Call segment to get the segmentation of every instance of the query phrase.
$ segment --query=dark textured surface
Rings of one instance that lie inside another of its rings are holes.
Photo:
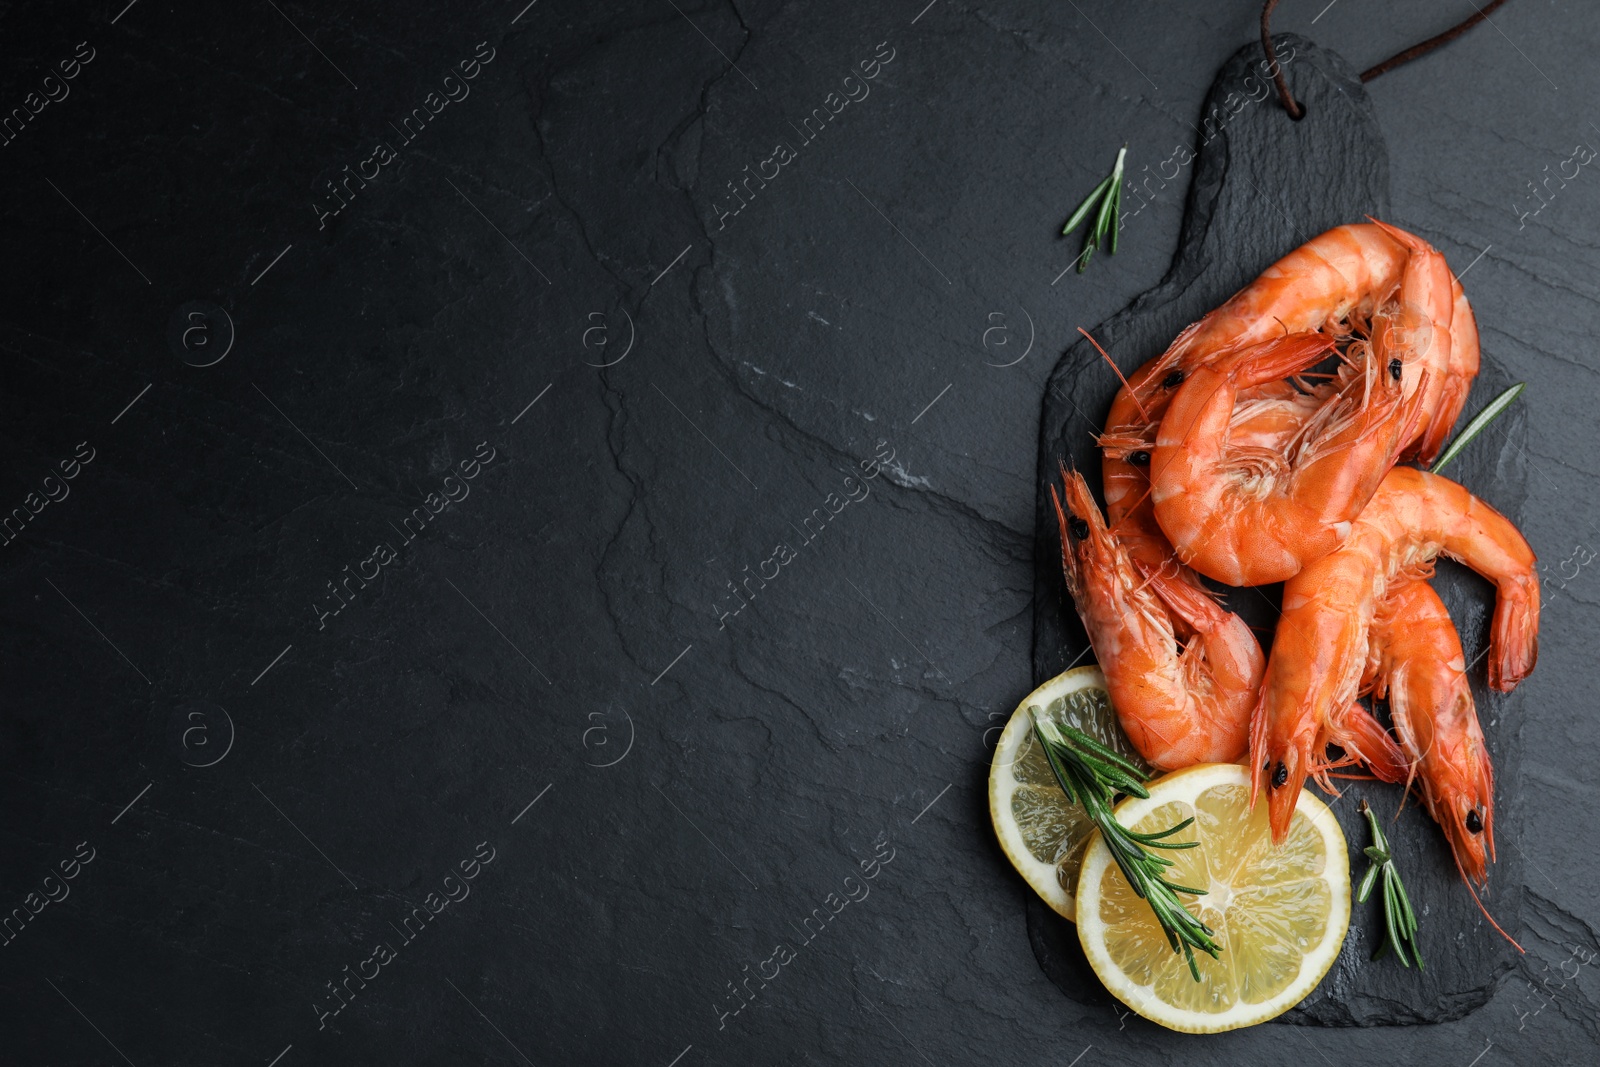
[[[1260,46],[1248,46],[1223,67],[1203,112],[1217,122],[1203,131],[1177,257],[1163,282],[1091,331],[1127,374],[1161,353],[1180,330],[1231,295],[1257,269],[1335,224],[1389,217],[1388,156],[1371,104],[1348,62],[1305,39],[1285,33],[1277,43],[1295,97],[1309,110],[1306,119],[1291,123],[1281,109],[1252,102],[1271,99]],[[1384,1025],[1451,1020],[1483,1005],[1514,966],[1515,952],[1489,925],[1460,881],[1444,837],[1415,802],[1387,831],[1410,894],[1431,906],[1418,937],[1427,966],[1423,974],[1367,959],[1381,939],[1376,906],[1356,906],[1342,954],[1316,991],[1283,1019],[1329,1025]],[[1103,420],[1120,383],[1087,340],[1065,353],[1048,382],[1041,418],[1040,493],[1036,515],[1035,682],[1042,682],[1085,656],[1086,639],[1061,579],[1059,533],[1048,493],[1063,458],[1098,484],[1099,458],[1090,434]],[[1501,852],[1486,898],[1501,926],[1516,936],[1525,873],[1519,852],[1522,806],[1520,731],[1523,697],[1489,692],[1482,671],[1493,587],[1447,561],[1433,582],[1462,632],[1479,713],[1497,776],[1496,836]],[[1517,520],[1526,494],[1526,408],[1519,406],[1451,464],[1447,474]],[[1029,902],[1030,931],[1041,964],[1068,996],[1095,1004],[1112,1002],[1088,969],[1073,927],[1040,903]],[[1358,806],[1364,797],[1388,819],[1401,805],[1401,788],[1366,782],[1349,784],[1333,807],[1351,845],[1351,868],[1359,877],[1370,832]],[[1280,588],[1231,591],[1226,603],[1268,636],[1276,620]],[[1511,383],[1493,355],[1487,356],[1467,406],[1473,413]]]
[[[1058,279],[1076,247],[1052,235],[1126,140],[1136,182],[1194,141],[1217,69],[1255,34],[1256,4],[625,4],[236,4],[6,5],[0,109],[39,108],[0,154],[3,506],[38,509],[0,554],[4,705],[0,709],[0,907],[40,909],[0,950],[0,1061],[28,1064],[429,1064],[1240,1063],[1315,1062],[1590,1063],[1597,1038],[1592,781],[1597,488],[1593,430],[1600,185],[1587,165],[1537,205],[1528,187],[1590,143],[1600,26],[1587,6],[1517,1],[1459,43],[1368,86],[1391,163],[1392,220],[1433,240],[1463,275],[1493,360],[1527,382],[1525,530],[1550,569],[1541,664],[1521,695],[1523,829],[1495,875],[1520,862],[1526,956],[1480,1011],[1432,1027],[1268,1027],[1197,1041],[1062,995],[1029,947],[1028,893],[992,844],[984,793],[992,731],[1029,687],[1039,401],[1059,353],[1163,277],[1177,249],[1190,165],[1129,220],[1119,255]],[[1469,12],[1343,0],[1283,9],[1278,21],[1365,65]],[[739,210],[727,183],[761,169],[781,139],[795,151]],[[1242,282],[1278,249],[1232,249],[1214,268]],[[464,90],[444,77],[482,43],[495,51]],[[42,79],[88,41],[68,95]],[[371,977],[339,1013],[328,984],[364,969]],[[381,575],[334,601],[327,584],[364,569]],[[341,208],[324,184],[366,167]],[[742,610],[726,583],[767,573]],[[833,107],[814,140],[790,125]],[[424,530],[408,540],[396,528],[420,505]]]

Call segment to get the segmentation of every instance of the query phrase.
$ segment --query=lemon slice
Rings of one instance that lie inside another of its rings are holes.
[[[1059,724],[1073,726],[1144,767],[1118,726],[1107,695],[1105,679],[1097,666],[1077,667],[1049,680],[1022,700],[1002,732],[992,761],[989,790],[991,820],[1004,853],[1024,879],[1057,913],[1070,920],[1075,917],[1074,890],[1083,850],[1094,827],[1081,807],[1066,799],[1033,735],[1030,707]]]
[[[1193,816],[1196,822],[1171,840],[1199,840],[1197,849],[1160,852],[1175,861],[1166,880],[1209,890],[1206,896],[1178,895],[1213,931],[1222,950],[1218,959],[1196,952],[1201,981],[1194,982],[1183,954],[1173,952],[1146,902],[1136,896],[1098,833],[1084,855],[1077,896],[1079,937],[1090,964],[1110,992],[1135,1012],[1170,1029],[1192,1033],[1215,1033],[1268,1021],[1296,1004],[1314,989],[1339,954],[1351,915],[1347,844],[1335,817],[1323,803],[1303,790],[1284,845],[1272,847],[1265,802],[1249,810],[1249,773],[1238,765],[1204,764],[1174,772],[1149,785],[1149,799],[1127,799],[1115,810],[1121,824],[1142,833],[1162,829]]]

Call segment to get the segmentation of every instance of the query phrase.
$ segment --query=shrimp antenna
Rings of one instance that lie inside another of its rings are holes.
[[[1129,392],[1130,396],[1143,417],[1149,423],[1150,417],[1135,391],[1123,373],[1100,345],[1085,329],[1080,326],[1077,331],[1084,336],[1105,360]]]
[[[1515,948],[1521,954],[1526,955],[1525,949],[1513,938],[1503,930],[1488,911],[1481,901],[1471,881],[1467,876],[1458,857],[1455,856],[1455,849],[1451,847],[1452,856],[1459,873],[1480,911],[1497,932]]]

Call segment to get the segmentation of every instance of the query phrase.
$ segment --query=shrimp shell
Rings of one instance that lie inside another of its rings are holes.
[[[1407,778],[1418,780],[1426,807],[1445,833],[1463,877],[1482,885],[1486,878],[1486,863],[1494,854],[1494,776],[1467,675],[1465,658],[1456,628],[1439,596],[1424,579],[1403,581],[1389,590],[1372,623],[1366,687],[1374,697],[1387,697],[1394,727],[1411,768]]]
[[[1112,704],[1129,739],[1146,760],[1161,771],[1204,762],[1236,762],[1247,751],[1249,720],[1266,664],[1258,642],[1242,620],[1221,608],[1205,591],[1173,575],[1142,567],[1134,561],[1116,533],[1107,527],[1082,475],[1062,469],[1066,502],[1052,490],[1061,535],[1064,576],[1107,683]],[[1180,649],[1175,619],[1192,635]]]

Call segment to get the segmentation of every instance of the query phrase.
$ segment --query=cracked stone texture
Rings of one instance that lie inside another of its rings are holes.
[[[398,3],[383,5],[58,5],[1,11],[5,115],[85,40],[95,56],[0,154],[4,232],[0,508],[20,507],[82,440],[96,457],[0,551],[6,702],[0,712],[0,917],[27,903],[83,841],[96,856],[0,949],[6,1058],[21,1063],[645,1063],[1280,1062],[1281,1027],[1197,1042],[1062,993],[1035,953],[1028,894],[992,843],[984,792],[991,741],[1032,678],[1038,413],[1051,368],[1077,335],[1158,284],[1179,247],[1188,167],[1128,221],[1120,254],[1058,279],[1076,249],[1054,232],[1126,140],[1136,181],[1196,135],[1216,71],[1256,34],[1257,5],[702,3]],[[1534,216],[1528,188],[1589,140],[1600,26],[1588,9],[1512,3],[1467,38],[1366,87],[1390,160],[1391,218],[1431,239],[1465,277],[1494,366],[1529,385],[1510,439],[1528,473],[1496,472],[1550,570],[1541,664],[1494,737],[1521,754],[1522,830],[1496,867],[1497,910],[1521,887],[1522,956],[1478,1011],[1427,1027],[1295,1027],[1304,1059],[1588,1063],[1597,1037],[1591,779],[1595,567],[1561,566],[1600,535],[1592,436],[1600,190],[1585,167]],[[1439,30],[1456,13],[1347,0],[1277,19],[1363,65]],[[168,346],[169,319],[191,300],[226,310],[237,336],[225,359],[198,369]],[[408,144],[392,129],[483,41],[495,58]],[[482,441],[496,457],[407,545],[394,530]],[[461,899],[408,941],[398,927],[484,841],[496,851]],[[792,130],[881,45],[892,57],[810,144]],[[321,229],[313,204],[381,139],[397,154]],[[398,556],[322,625],[315,608],[383,539]],[[1211,285],[1225,291],[1280,251],[1281,232],[1220,253]],[[784,139],[797,154],[732,218],[728,190]],[[1470,1009],[1356,999],[1345,1007],[1369,1021]],[[1505,966],[1476,926],[1462,926],[1464,959]],[[727,586],[785,556],[742,610]],[[363,987],[355,977],[379,940],[397,951]]]

